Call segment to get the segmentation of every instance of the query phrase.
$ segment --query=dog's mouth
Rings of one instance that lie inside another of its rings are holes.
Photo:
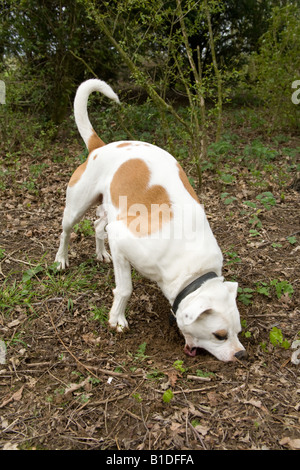
[[[184,351],[187,356],[194,357],[199,354],[200,354],[201,350],[201,348],[197,347],[190,347],[187,343],[184,348]]]

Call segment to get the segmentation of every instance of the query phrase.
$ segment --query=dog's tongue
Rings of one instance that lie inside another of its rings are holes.
[[[191,357],[195,357],[197,353],[197,349],[199,349],[195,347],[191,348],[186,344],[184,348],[184,350],[185,354]]]

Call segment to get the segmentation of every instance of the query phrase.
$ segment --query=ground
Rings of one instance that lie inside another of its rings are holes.
[[[292,361],[292,343],[300,338],[299,291],[299,191],[295,161],[299,153],[299,140],[287,134],[279,139],[260,140],[260,163],[250,164],[256,158],[250,134],[239,135],[239,142],[229,161],[220,146],[212,149],[210,158],[214,165],[207,165],[201,190],[195,186],[224,255],[224,275],[227,280],[238,280],[240,288],[238,302],[243,328],[240,338],[249,353],[248,360],[224,364],[205,352],[192,358],[183,355],[184,341],[175,324],[170,321],[170,307],[157,286],[133,272],[133,293],[127,309],[130,330],[123,334],[112,332],[107,325],[107,314],[111,305],[114,282],[112,266],[95,262],[93,236],[88,222],[78,227],[72,238],[69,270],[62,274],[56,272],[53,262],[58,245],[66,184],[78,161],[81,144],[71,142],[67,151],[61,143],[38,154],[29,149],[11,160],[2,152],[1,182],[0,275],[2,285],[0,321],[0,338],[7,346],[6,360],[0,366],[0,448],[17,449],[124,449],[128,450],[279,449],[299,449],[300,431],[299,409],[300,405],[299,365]],[[186,161],[181,161],[188,175],[194,177],[194,167]],[[94,216],[92,211],[86,218],[92,220]]]

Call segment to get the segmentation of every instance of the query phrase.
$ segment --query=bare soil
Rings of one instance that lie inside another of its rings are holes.
[[[133,272],[134,290],[126,312],[130,328],[125,334],[118,334],[110,330],[105,322],[95,318],[95,308],[107,314],[111,305],[114,282],[112,265],[98,264],[94,259],[94,236],[74,235],[71,250],[69,271],[63,274],[52,274],[55,284],[61,281],[62,287],[44,296],[45,284],[49,290],[50,276],[46,268],[52,264],[57,250],[66,185],[81,147],[73,144],[68,150],[75,159],[64,162],[64,147],[56,146],[39,157],[38,163],[46,166],[35,180],[36,192],[24,184],[31,179],[32,153],[22,154],[20,167],[12,174],[10,166],[4,158],[2,169],[6,171],[6,186],[1,192],[1,213],[0,244],[4,254],[0,260],[0,275],[3,291],[15,281],[17,287],[24,286],[22,275],[31,268],[41,264],[44,268],[27,284],[37,292],[27,303],[23,300],[0,313],[0,338],[7,343],[6,363],[0,366],[0,448],[35,449],[183,450],[224,449],[299,449],[300,429],[300,397],[299,366],[291,362],[292,349],[271,345],[269,333],[275,325],[290,344],[299,337],[300,327],[299,302],[299,197],[294,172],[283,188],[273,176],[266,173],[268,189],[276,197],[276,204],[268,209],[263,208],[259,214],[262,225],[257,236],[249,237],[249,214],[244,212],[244,200],[256,201],[256,196],[266,190],[257,186],[254,178],[244,169],[237,173],[234,181],[225,188],[213,172],[205,171],[202,192],[198,192],[215,235],[224,253],[224,274],[227,280],[238,280],[240,288],[253,288],[249,305],[240,299],[238,303],[244,327],[240,338],[249,353],[248,360],[224,364],[207,353],[190,358],[183,354],[184,340],[174,323],[170,323],[170,306],[156,285]],[[274,279],[287,281],[294,289],[293,295],[284,294],[279,298],[271,287],[269,296],[257,293],[257,284],[264,282],[269,286]],[[90,274],[82,288],[66,284],[72,273],[77,280],[83,265],[82,278]],[[226,205],[219,195],[226,190],[237,199]],[[285,171],[287,156],[277,156],[278,172]],[[166,403],[162,398],[167,390],[173,391]],[[193,175],[193,169],[183,162],[188,175]],[[293,149],[300,143],[293,138],[289,144]],[[292,236],[298,241],[292,244],[287,238]]]

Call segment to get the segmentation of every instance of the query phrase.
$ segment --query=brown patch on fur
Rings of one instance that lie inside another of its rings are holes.
[[[151,174],[148,166],[142,159],[132,159],[123,163],[116,172],[112,180],[110,187],[111,198],[114,206],[120,208],[120,212],[118,219],[123,221],[127,226],[131,232],[140,237],[146,236],[161,229],[162,225],[170,221],[173,216],[170,199],[166,189],[160,185],[155,185],[149,186]]]
[[[117,148],[121,148],[132,145],[131,142],[126,142],[122,143],[118,145],[117,144]]]
[[[226,330],[219,330],[213,333],[215,334],[215,335],[221,338],[222,338],[226,339],[228,334]]]
[[[70,187],[74,186],[80,179],[86,168],[88,161],[89,156],[87,159],[87,160],[76,169],[70,179],[68,185]]]
[[[177,164],[179,171],[179,176],[185,188],[191,196],[195,199],[197,203],[200,203],[198,197],[195,192],[190,183],[186,174],[178,162]]]
[[[89,139],[88,144],[88,150],[90,154],[93,150],[106,145],[105,144],[99,137],[94,130],[92,130],[92,134]]]
[[[89,139],[88,144],[88,148],[89,154],[94,150],[100,147],[105,146],[105,144],[98,136],[94,130],[92,130],[92,134]],[[76,169],[70,179],[68,185],[70,187],[74,186],[80,179],[86,168],[88,162],[89,156],[88,156],[87,160]],[[93,157],[94,161],[97,157],[97,154]]]

